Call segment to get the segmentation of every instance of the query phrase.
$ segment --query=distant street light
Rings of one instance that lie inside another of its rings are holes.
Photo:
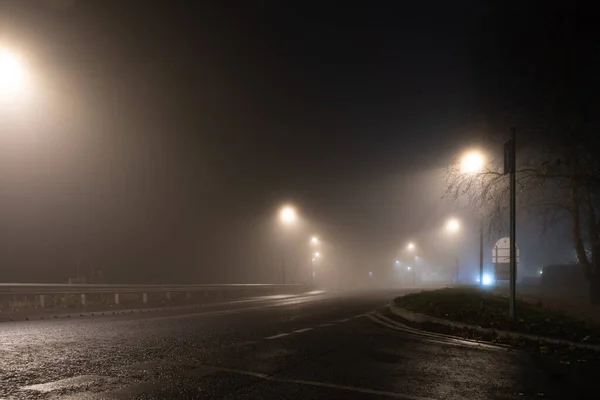
[[[292,205],[286,205],[282,206],[279,212],[279,219],[283,225],[290,225],[294,223],[297,219],[297,215],[296,210]],[[281,270],[282,276],[282,283],[285,284],[286,282],[286,256],[287,244],[285,238],[283,239],[282,258]]]
[[[400,263],[399,260],[396,260],[395,263],[397,265],[401,264]]]
[[[320,257],[320,253],[319,252],[315,252],[314,254],[314,258],[319,258]]]
[[[446,230],[452,235],[456,234],[460,229],[460,224],[459,220],[455,218],[452,218],[447,221],[446,226]],[[459,280],[460,263],[458,253],[457,251],[456,260],[456,283],[458,286]]]
[[[16,54],[7,49],[0,49],[0,95],[10,94],[14,94],[14,92],[22,90],[25,82],[26,71],[22,63]]]
[[[319,243],[319,239],[315,236],[314,235],[311,239],[311,244],[316,245]]]
[[[410,250],[414,250],[415,246],[413,242],[409,242],[407,246],[407,249]]]
[[[409,266],[407,266],[407,270],[410,271],[411,269],[411,267]]]
[[[461,157],[460,165],[460,169],[461,173],[477,173],[482,171],[484,167],[485,161],[485,157],[482,152],[474,150],[466,153]]]
[[[453,234],[458,232],[460,229],[460,224],[459,220],[455,218],[452,218],[448,220],[446,224],[446,229],[448,232]]]
[[[285,224],[289,224],[295,222],[297,218],[296,209],[292,206],[287,205],[282,207],[279,214],[281,222]]]

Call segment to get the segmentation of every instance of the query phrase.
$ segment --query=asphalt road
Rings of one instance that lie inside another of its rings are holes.
[[[337,294],[324,293],[290,297],[278,296],[189,309],[131,313],[126,315],[85,317],[74,319],[0,323],[0,399],[183,399],[206,398],[229,399],[452,399],[597,398],[600,365],[595,361],[574,357],[540,356],[496,346],[488,346],[404,330],[381,315],[384,306],[397,292]]]

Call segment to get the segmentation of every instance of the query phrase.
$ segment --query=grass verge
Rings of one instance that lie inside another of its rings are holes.
[[[560,311],[545,308],[540,305],[521,301],[517,301],[516,308],[516,318],[512,320],[508,318],[508,302],[507,298],[492,293],[484,289],[459,287],[461,288],[447,288],[410,294],[396,298],[394,302],[398,306],[417,313],[483,327],[549,337],[583,343],[600,344],[600,330]]]

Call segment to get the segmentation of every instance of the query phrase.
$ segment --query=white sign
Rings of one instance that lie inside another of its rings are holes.
[[[492,250],[492,260],[493,264],[506,264],[510,263],[510,237],[504,237],[497,241]],[[519,264],[520,256],[520,249],[516,246],[517,261]]]

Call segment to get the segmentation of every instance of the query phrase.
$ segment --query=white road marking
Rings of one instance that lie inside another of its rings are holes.
[[[49,392],[66,388],[73,388],[79,386],[87,385],[95,382],[102,381],[109,381],[115,379],[106,376],[86,375],[82,375],[50,382],[21,387],[22,390],[30,390],[42,392],[46,393]]]
[[[303,328],[305,329],[300,329],[293,332],[300,333],[312,330],[314,328]]]
[[[349,318],[345,318],[347,319],[342,319],[337,321],[337,322],[341,322],[340,323],[349,321]]]
[[[264,338],[266,339],[274,339],[289,335],[291,333],[283,333],[275,335],[268,337]]]
[[[316,326],[319,328],[325,327],[333,325],[334,324],[328,323],[327,324],[323,324]]]
[[[360,393],[379,395],[384,396],[408,400],[435,400],[430,398],[398,393],[365,388],[321,382],[280,378],[268,377],[267,380],[285,383],[290,383],[337,389]]]
[[[394,392],[371,389],[362,387],[358,387],[336,384],[323,382],[293,379],[279,378],[269,375],[248,371],[217,367],[213,368],[223,371],[230,372],[255,377],[274,382],[289,383],[312,386],[329,388],[354,392],[359,393],[371,394],[384,396],[408,400],[436,400],[432,398],[416,396]]]

